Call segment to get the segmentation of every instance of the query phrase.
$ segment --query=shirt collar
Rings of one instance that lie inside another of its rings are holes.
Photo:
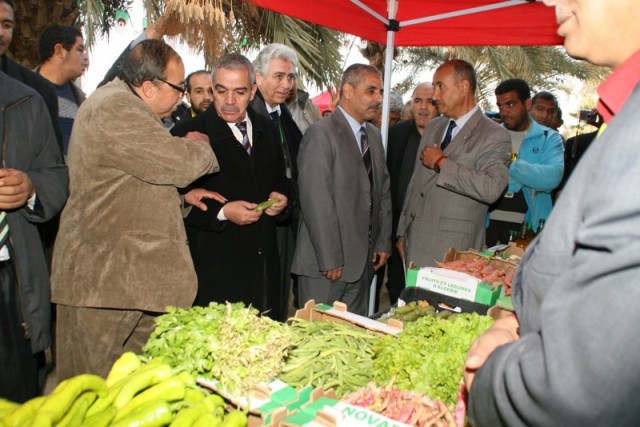
[[[640,81],[640,49],[621,65],[599,86],[597,90],[599,97],[597,108],[599,113],[607,124],[621,109],[626,101]]]
[[[359,134],[361,127],[365,125],[365,123],[359,123],[356,119],[351,116],[340,106],[338,106],[338,108],[343,114],[352,130],[357,142],[358,141],[360,140],[360,134]]]
[[[280,116],[281,115],[281,111],[280,104],[279,104],[272,108],[269,104],[265,102],[266,107],[269,114],[275,111],[279,114],[277,115]]]

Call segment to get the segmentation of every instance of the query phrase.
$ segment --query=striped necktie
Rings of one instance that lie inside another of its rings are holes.
[[[369,142],[368,141],[368,136],[364,124],[360,129],[360,142],[362,157],[368,176],[371,186],[373,181],[372,174],[372,162],[371,158]]]
[[[247,131],[247,125],[246,121],[242,121],[237,123],[236,124],[237,128],[239,129],[243,137],[242,142],[241,144],[249,155],[251,154],[251,150],[252,148],[249,139]]]
[[[1,211],[0,214],[0,248],[1,248],[6,245],[7,242],[9,237],[9,226],[7,220],[7,215],[5,211]]]

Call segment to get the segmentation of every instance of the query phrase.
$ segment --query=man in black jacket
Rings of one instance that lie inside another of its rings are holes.
[[[282,307],[284,311],[280,314],[280,318],[286,318],[289,297],[291,286],[291,277],[290,273],[298,226],[299,208],[297,189],[298,170],[296,161],[302,137],[302,133],[295,122],[286,104],[286,99],[296,78],[296,69],[298,61],[296,52],[289,47],[281,44],[271,44],[260,51],[253,64],[256,72],[256,82],[258,89],[251,105],[256,112],[268,116],[276,125],[278,129],[278,139],[281,144],[286,170],[286,174],[293,188],[292,198],[289,202],[291,214],[286,220],[278,222],[278,248],[280,260]]]
[[[0,138],[1,147],[0,154],[0,269],[0,371],[0,397],[18,402],[23,402],[41,393],[44,363],[43,351],[51,346],[50,313],[50,289],[48,268],[36,224],[48,220],[62,208],[68,195],[68,177],[46,108],[40,96],[32,89],[0,72]]]
[[[436,108],[432,103],[433,87],[430,83],[420,83],[415,88],[410,101],[413,119],[404,121],[391,128],[389,132],[387,154],[387,165],[390,176],[393,218],[392,223],[393,237],[395,235],[410,178],[411,178],[418,155],[417,151],[426,125],[432,119],[438,115]],[[401,258],[394,244],[393,253],[388,263],[387,282],[391,304],[395,304],[402,290],[405,286],[405,280],[404,269]]]
[[[193,130],[207,134],[220,166],[220,172],[200,178],[192,187],[218,193],[227,199],[226,203],[216,198],[202,198],[206,210],[191,209],[185,220],[189,245],[198,279],[198,293],[194,304],[205,306],[212,302],[243,302],[249,304],[273,318],[281,320],[282,309],[276,228],[276,220],[286,208],[291,185],[285,176],[284,160],[279,142],[276,138],[275,127],[268,118],[255,112],[248,106],[256,91],[254,70],[247,58],[238,54],[230,54],[219,58],[213,69],[214,106],[190,120],[178,122],[171,131],[173,135],[181,136]],[[264,210],[257,209],[259,202],[276,199],[280,200]]]
[[[13,37],[14,17],[15,6],[13,0],[0,0],[0,71],[34,89],[43,98],[50,116],[57,141],[62,151],[62,136],[59,125],[57,121],[58,113],[58,99],[54,88],[51,83],[41,76],[10,59],[6,54]]]

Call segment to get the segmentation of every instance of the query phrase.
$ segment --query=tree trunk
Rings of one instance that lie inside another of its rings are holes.
[[[33,69],[40,63],[38,52],[38,42],[40,35],[48,25],[56,24],[73,26],[79,13],[78,0],[16,0],[15,20],[16,24],[14,29],[13,38],[9,51],[9,55],[26,67]]]

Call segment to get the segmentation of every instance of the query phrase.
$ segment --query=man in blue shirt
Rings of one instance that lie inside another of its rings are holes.
[[[550,213],[552,206],[551,192],[561,183],[564,165],[564,148],[561,136],[555,131],[539,124],[528,116],[532,101],[529,85],[522,79],[510,79],[499,84],[495,91],[497,103],[504,126],[510,132],[512,144],[512,160],[509,170],[509,184],[503,197],[494,204],[490,211],[490,222],[486,236],[487,246],[493,246],[499,241],[505,244],[509,239],[509,231],[518,230],[524,221],[534,232],[538,230],[541,220],[546,220]]]

